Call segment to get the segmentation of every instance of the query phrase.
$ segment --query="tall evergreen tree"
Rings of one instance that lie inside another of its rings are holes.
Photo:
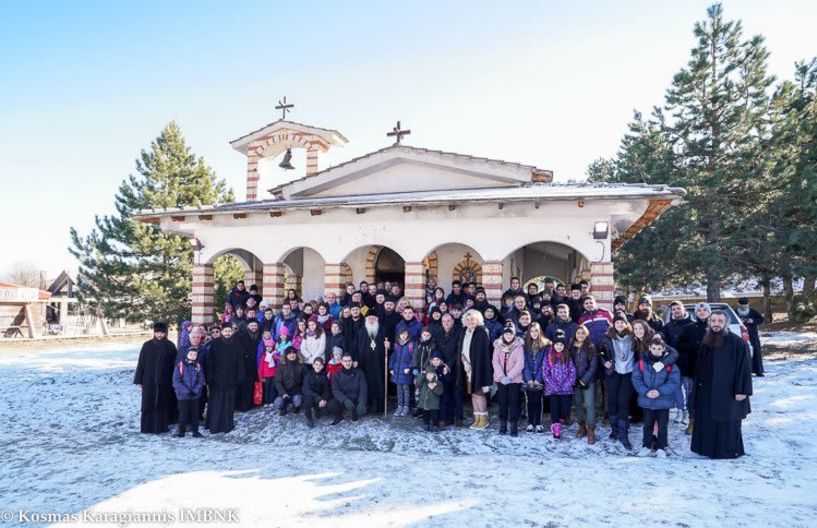
[[[130,175],[120,186],[115,199],[116,214],[95,218],[95,228],[84,238],[71,228],[72,247],[68,249],[79,261],[80,299],[86,303],[100,306],[107,317],[123,318],[134,323],[159,320],[177,323],[189,317],[192,267],[192,251],[186,237],[161,231],[157,225],[132,221],[131,214],[140,209],[209,205],[233,201],[232,193],[204,162],[202,158],[191,153],[178,126],[171,121],[136,161],[136,175]]]
[[[755,187],[763,182],[763,165],[758,159],[764,135],[768,130],[768,90],[775,79],[766,72],[767,51],[760,35],[743,41],[741,21],[724,21],[721,4],[708,8],[706,20],[695,24],[694,31],[697,41],[687,65],[675,76],[666,96],[665,110],[668,115],[668,130],[678,162],[673,172],[672,183],[687,188],[687,214],[685,219],[690,237],[689,242],[696,251],[683,252],[685,268],[703,273],[707,286],[707,296],[710,301],[720,301],[722,279],[734,271],[743,271],[739,252],[733,251],[732,238],[740,235],[748,211],[747,204],[755,197]]]

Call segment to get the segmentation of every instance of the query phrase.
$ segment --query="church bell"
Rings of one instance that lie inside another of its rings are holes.
[[[282,162],[278,166],[286,170],[293,170],[295,167],[291,163],[292,154],[290,148],[288,148],[284,156]]]

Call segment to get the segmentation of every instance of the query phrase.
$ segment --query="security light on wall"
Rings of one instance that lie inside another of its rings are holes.
[[[197,251],[197,252],[204,248],[204,247],[198,239],[194,237],[193,237],[189,239],[189,241],[190,245],[193,250],[193,251]]]
[[[609,232],[609,222],[605,221],[596,221],[594,224],[593,237],[597,240],[603,240],[607,239]]]

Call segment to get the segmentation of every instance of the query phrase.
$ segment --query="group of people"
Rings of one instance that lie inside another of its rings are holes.
[[[454,281],[451,293],[430,284],[423,310],[413,308],[397,283],[349,284],[341,297],[330,293],[323,299],[304,303],[293,289],[279,306],[270,306],[252,285],[248,290],[241,280],[231,292],[219,323],[208,328],[187,322],[181,326],[179,348],[167,340],[167,326],[156,323],[153,338],[142,347],[134,382],[142,387],[142,432],[161,433],[177,421],[179,437],[189,429],[197,437],[201,420],[212,434],[232,431],[235,413],[270,404],[282,415],[302,413],[309,428],[325,413],[335,426],[348,417],[354,422],[367,413],[384,414],[394,399],[393,417],[420,417],[427,431],[464,427],[465,409],[470,403],[472,430],[488,429],[490,402],[497,402],[500,435],[518,436],[523,418],[528,433],[544,433],[543,417],[550,414],[550,434],[560,440],[576,414],[577,437],[596,444],[598,421],[609,424],[609,439],[633,451],[629,436],[630,423],[643,421],[642,449],[647,453],[668,452],[668,423],[686,424],[693,452],[714,458],[734,458],[744,454],[740,423],[750,411],[751,373],[763,375],[757,328],[763,318],[740,298],[737,313],[744,319],[755,342],[753,356],[744,341],[730,332],[728,314],[699,302],[691,316],[679,301],[672,302],[667,323],[654,312],[650,296],[640,297],[635,313],[627,314],[625,297],[616,297],[613,313],[599,307],[584,280],[567,287],[558,283],[530,284],[524,292],[518,278],[513,278],[498,307],[489,303],[484,289],[475,284]]]

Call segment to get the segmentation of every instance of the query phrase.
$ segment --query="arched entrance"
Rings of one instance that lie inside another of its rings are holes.
[[[405,285],[405,261],[399,254],[387,247],[382,247],[378,254],[374,264],[374,278],[375,282],[396,282],[401,285]]]

